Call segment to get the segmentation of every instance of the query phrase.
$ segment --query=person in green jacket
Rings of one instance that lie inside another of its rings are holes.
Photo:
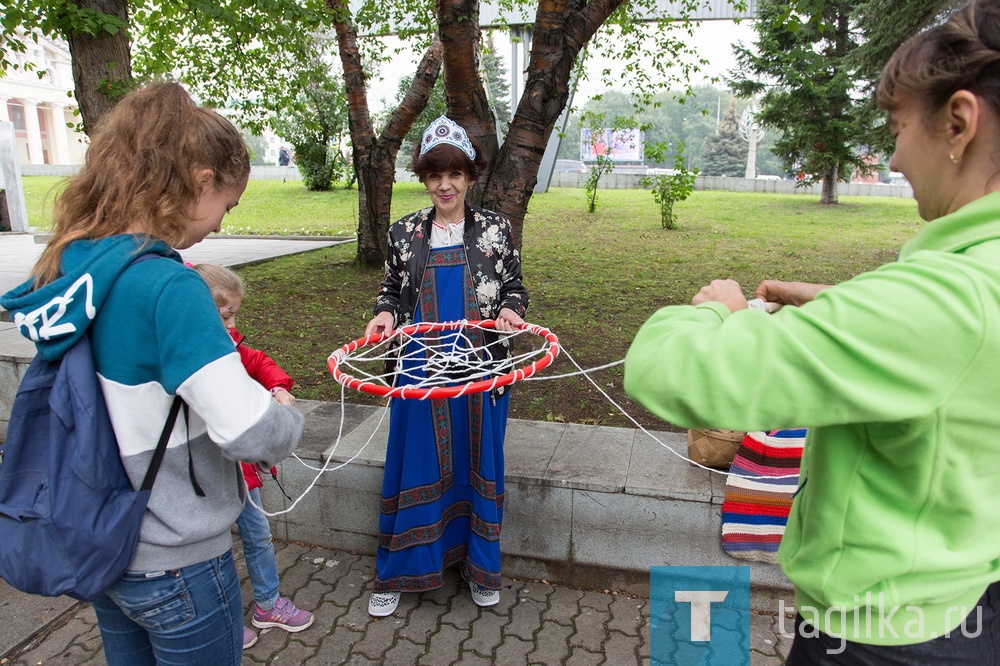
[[[877,95],[897,144],[889,168],[903,172],[911,184],[921,217],[930,222],[902,248],[897,261],[834,286],[765,280],[754,296],[786,306],[774,314],[749,308],[741,286],[732,280],[713,280],[686,305],[662,308],[641,327],[625,359],[625,387],[630,396],[661,418],[683,427],[715,427],[746,431],[809,426],[799,486],[779,551],[780,564],[796,590],[796,631],[787,664],[996,664],[1000,655],[1000,371],[1000,2],[976,0],[942,23],[911,38],[892,56],[881,76]]]

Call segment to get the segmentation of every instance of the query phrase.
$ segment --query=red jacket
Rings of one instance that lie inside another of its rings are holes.
[[[290,391],[293,381],[287,373],[272,359],[264,352],[252,349],[243,344],[245,337],[234,328],[228,330],[235,343],[242,362],[249,376],[269,390],[280,388]],[[241,462],[242,470],[249,490],[260,487],[262,482],[258,469],[253,465]],[[276,475],[276,469],[272,466],[271,473]]]

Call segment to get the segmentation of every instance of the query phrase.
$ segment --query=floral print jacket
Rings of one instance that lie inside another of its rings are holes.
[[[502,308],[507,307],[523,317],[527,309],[529,299],[522,282],[519,252],[514,246],[510,222],[499,214],[465,204],[464,243],[469,270],[473,281],[481,318],[494,319]],[[431,227],[436,211],[431,207],[408,215],[390,226],[388,237],[388,256],[385,266],[385,278],[381,285],[374,309],[375,314],[388,310],[394,315],[396,327],[412,323],[420,287],[428,259]]]

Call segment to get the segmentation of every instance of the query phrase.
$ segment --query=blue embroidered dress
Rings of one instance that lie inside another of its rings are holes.
[[[504,465],[503,446],[510,393],[494,399],[488,392],[441,400],[396,399],[391,404],[390,431],[380,507],[379,542],[376,558],[375,592],[433,590],[443,585],[443,569],[457,563],[464,578],[489,589],[500,589],[500,538],[504,491]],[[414,322],[481,319],[465,251],[459,235],[457,245],[431,248],[419,292]],[[423,371],[411,369],[421,364],[408,349],[399,384],[414,383],[405,376]],[[483,343],[465,332],[477,345]]]

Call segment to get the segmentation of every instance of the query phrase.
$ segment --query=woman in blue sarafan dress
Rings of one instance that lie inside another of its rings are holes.
[[[500,601],[500,539],[504,494],[504,440],[510,393],[503,388],[444,400],[394,399],[391,404],[390,427],[381,502],[375,585],[369,601],[369,614],[384,617],[395,611],[401,592],[418,592],[442,587],[444,569],[456,564],[478,606],[490,606]],[[481,175],[487,164],[462,127],[442,115],[426,129],[411,166],[429,193],[433,206],[408,215],[391,225],[385,275],[366,334],[387,333],[396,327],[419,322],[496,319],[498,333],[477,330],[463,332],[480,350],[480,360],[500,365],[511,356],[505,332],[515,331],[522,322],[529,300],[522,283],[520,261],[507,218],[465,203],[467,190]],[[396,383],[409,384],[423,376],[422,359],[408,350]],[[441,333],[446,343],[452,334],[460,355],[463,342],[453,334]],[[468,381],[456,375],[452,384]]]

